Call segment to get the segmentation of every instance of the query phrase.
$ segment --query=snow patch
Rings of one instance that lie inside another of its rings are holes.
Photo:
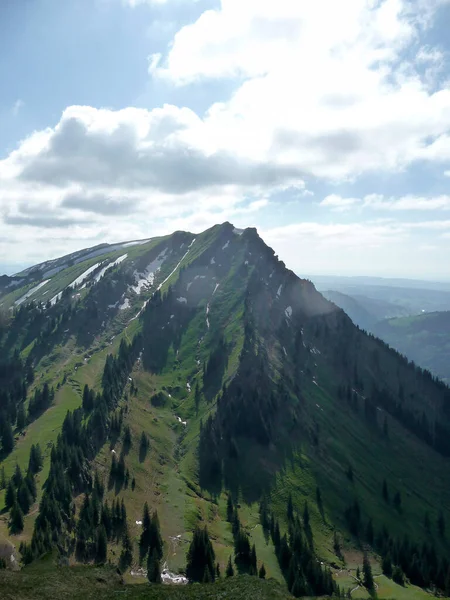
[[[137,241],[133,241],[125,243],[120,245],[123,248],[125,248],[138,245],[142,245],[150,241],[150,239],[145,239],[147,240]]]
[[[289,306],[285,309],[285,313],[286,317],[290,319],[292,315],[292,308],[293,307]]]
[[[283,345],[283,350],[286,357],[287,357],[287,352],[284,346]]]
[[[228,240],[224,245],[222,248],[222,250],[226,250],[224,249],[228,248],[230,241]]]
[[[215,264],[215,257],[212,257],[210,263],[211,265]]]
[[[122,262],[127,258],[128,254],[124,254],[111,263],[108,264],[104,267],[103,267],[99,273],[95,275],[93,281],[96,283],[98,283],[102,277],[103,277],[107,270],[108,270],[116,266]]]
[[[189,291],[189,289],[191,286],[193,282],[192,281],[188,283],[187,286],[187,291]]]
[[[119,310],[125,310],[129,308],[130,306],[130,302],[128,298],[125,298],[125,299],[122,304],[119,305]]]
[[[243,263],[246,265],[250,264],[249,263],[249,261],[247,260]]]
[[[176,299],[178,303],[179,302],[182,303],[187,304],[187,299],[184,297],[180,297]]]
[[[213,296],[215,294],[220,284],[218,282],[215,286],[215,288],[213,292]]]
[[[244,230],[242,229],[234,228],[233,231],[233,233],[239,236],[243,234]]]
[[[25,294],[22,297],[15,301],[15,305],[19,305],[26,301],[29,297],[35,293],[50,281],[50,279],[48,279],[43,281],[36,286],[34,287]]]
[[[168,249],[166,247],[152,262],[148,264],[146,268],[143,272],[139,273],[136,270],[134,273],[136,285],[131,287],[135,293],[139,295],[142,290],[153,285],[156,273],[159,271],[166,257]]]
[[[70,283],[68,287],[74,288],[80,284],[85,281],[94,270],[98,268],[98,266],[102,263],[98,262],[100,263],[96,263],[89,268],[85,271],[71,283]]]
[[[183,421],[179,416],[176,416],[176,418],[180,424],[181,423],[184,427],[185,426],[187,425],[187,421]]]
[[[189,245],[188,248],[190,249],[193,245],[196,240],[196,239],[195,237]]]
[[[277,293],[277,297],[279,298],[281,294],[282,288],[283,287],[282,284],[281,284],[278,289]]]
[[[142,526],[143,522],[140,520],[136,520],[135,523],[136,521],[136,525],[138,525]]]

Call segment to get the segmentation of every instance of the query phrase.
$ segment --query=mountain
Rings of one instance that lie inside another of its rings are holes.
[[[380,299],[370,298],[368,296],[358,295],[351,296],[334,290],[326,290],[321,293],[329,300],[344,310],[356,325],[367,331],[372,331],[375,324],[381,320],[397,316],[405,316],[409,313],[405,308]]]
[[[374,334],[381,338],[398,351],[445,381],[450,383],[450,311],[444,312],[427,313],[415,316],[385,320],[377,323],[373,329]]]
[[[310,276],[318,290],[324,293],[329,290],[350,296],[355,299],[369,311],[378,315],[378,320],[392,317],[413,315],[428,312],[445,311],[450,310],[450,283],[442,282],[364,277]]]
[[[0,345],[1,477],[0,507],[7,507],[0,519],[0,546],[8,560],[33,564],[52,550],[60,563],[112,562],[119,565],[127,580],[141,581],[159,565],[167,581],[181,573],[204,582],[216,578],[215,562],[223,576],[231,556],[235,572],[254,574],[262,568],[296,596],[330,595],[355,588],[356,567],[365,561],[365,595],[369,596],[371,563],[380,595],[428,597],[426,589],[446,590],[450,551],[446,526],[450,517],[450,390],[375,337],[359,330],[345,313],[318,292],[311,281],[297,278],[252,229],[238,230],[226,222],[199,234],[177,232],[168,236],[89,249],[17,274],[26,280],[1,291]]]

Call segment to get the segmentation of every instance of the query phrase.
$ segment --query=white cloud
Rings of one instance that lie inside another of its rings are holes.
[[[449,177],[450,177],[450,170],[446,170],[445,172],[444,170],[444,176]]]
[[[220,9],[205,11],[195,23],[183,27],[175,36],[165,61],[152,61],[151,73],[181,86],[200,79],[244,78],[229,101],[213,104],[205,117],[205,146],[238,149],[244,155],[257,159],[300,164],[307,175],[336,179],[355,177],[367,171],[398,171],[418,160],[442,161],[450,156],[450,147],[446,133],[450,127],[450,88],[430,86],[431,71],[422,67],[429,63],[434,70],[441,54],[439,50],[431,46],[421,46],[416,57],[406,58],[420,38],[425,6],[403,0],[348,0],[343,11],[341,4],[332,0],[304,2],[257,0],[222,0]],[[427,20],[440,3],[435,2],[427,7]]]
[[[17,99],[12,108],[11,111],[13,115],[13,116],[17,116],[22,108],[23,108],[25,104],[23,100],[19,99]]]
[[[332,194],[324,198],[319,204],[321,206],[331,208],[331,210],[340,211],[356,209],[363,209],[367,208],[371,209],[391,211],[410,211],[414,210],[421,211],[450,210],[450,195],[445,195],[426,197],[408,195],[398,198],[388,198],[379,194],[369,194],[361,198],[345,198],[336,194]]]
[[[265,241],[274,248],[287,265],[301,275],[316,274],[392,276],[438,278],[448,278],[447,256],[450,251],[450,221],[431,221],[418,223],[385,221],[338,223],[303,222],[275,228],[266,229],[261,232]],[[434,249],[427,240],[430,233],[434,235]],[[439,244],[436,238],[439,234]]]
[[[330,207],[332,210],[339,211],[345,211],[350,209],[356,204],[360,204],[360,199],[356,198],[344,198],[336,194],[332,194],[327,196],[320,202],[320,206]]]

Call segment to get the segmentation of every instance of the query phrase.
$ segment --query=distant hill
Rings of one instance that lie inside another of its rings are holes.
[[[429,370],[450,384],[450,311],[442,312],[428,313],[416,316],[390,319],[377,323],[373,328],[374,334],[381,338],[394,348],[424,368]]]
[[[405,316],[409,312],[403,307],[383,300],[357,294],[352,296],[333,290],[326,290],[321,293],[329,300],[344,310],[352,320],[356,324],[361,328],[371,332],[376,323],[384,319],[396,316]]]

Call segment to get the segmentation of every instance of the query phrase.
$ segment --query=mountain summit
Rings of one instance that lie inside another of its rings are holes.
[[[379,586],[405,584],[446,590],[450,547],[444,530],[450,504],[450,391],[444,384],[356,326],[344,312],[284,266],[253,228],[238,230],[228,222],[197,235],[186,232],[145,240],[98,246],[32,267],[0,282],[0,388],[2,488],[0,506],[7,509],[0,523],[0,543],[21,545],[19,559],[29,563],[53,548],[68,561],[87,562],[107,557],[127,572],[142,573],[143,560],[153,574],[159,561],[168,580],[180,572],[198,573],[194,557],[213,554],[222,574],[231,560],[239,571],[266,573],[284,583],[295,596],[330,594],[355,587],[350,555],[366,561],[364,585],[371,594],[368,557],[384,571]],[[201,566],[206,581],[216,577],[215,564],[213,569]],[[207,525],[209,538],[195,527]]]

